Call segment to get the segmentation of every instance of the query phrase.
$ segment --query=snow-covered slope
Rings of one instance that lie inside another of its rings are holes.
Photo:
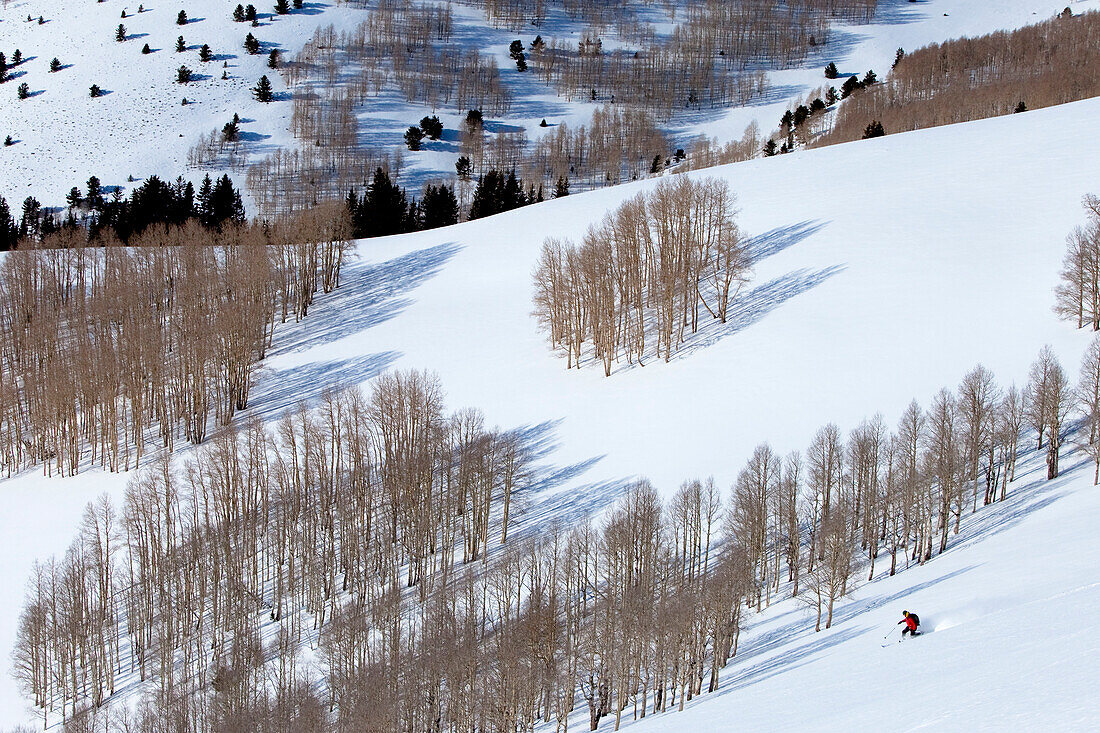
[[[780,451],[804,447],[820,424],[835,420],[844,432],[878,410],[892,424],[911,397],[922,401],[981,361],[1004,382],[1022,382],[1039,347],[1050,342],[1072,375],[1089,335],[1056,320],[1049,307],[1067,232],[1081,220],[1080,196],[1100,188],[1095,177],[1100,145],[1090,122],[1100,114],[1100,98],[1055,108],[799,153],[692,174],[724,176],[739,196],[742,226],[754,239],[759,265],[732,327],[706,330],[674,361],[618,370],[608,379],[595,368],[567,372],[563,358],[551,353],[531,314],[531,271],[544,236],[579,236],[608,210],[653,182],[578,195],[447,229],[362,242],[341,290],[319,299],[308,320],[280,331],[251,403],[265,417],[334,383],[362,383],[385,368],[426,368],[439,372],[450,407],[477,406],[502,427],[555,421],[553,462],[579,468],[558,490],[572,495],[573,503],[597,512],[629,476],[646,475],[666,494],[688,478],[710,474],[727,487],[756,443],[768,440]],[[930,565],[866,587],[828,634],[780,640],[786,630],[805,628],[805,612],[779,605],[747,637],[742,656],[724,674],[724,690],[663,721],[673,730],[741,721],[791,727],[810,723],[785,703],[794,693],[829,701],[820,725],[863,729],[856,701],[876,694],[877,727],[900,728],[902,720],[919,720],[934,728],[956,728],[955,719],[931,717],[948,710],[1005,727],[1020,723],[1025,681],[1035,692],[1028,708],[1078,728],[1097,718],[1079,656],[1096,652],[1091,637],[1077,633],[1080,616],[1097,599],[1089,531],[1099,509],[1084,468],[1062,480],[1020,488],[1010,504],[980,513],[967,542]],[[120,494],[128,477],[89,472],[72,479],[45,479],[32,472],[0,483],[6,510],[0,514],[0,582],[7,596],[0,606],[0,650],[11,650],[24,582],[34,559],[62,553],[78,525],[81,508],[100,491]],[[955,624],[909,646],[880,650],[876,634],[906,606],[920,612],[926,625]],[[0,675],[0,726],[21,721],[27,713],[8,674]],[[939,668],[953,670],[945,685],[932,689]],[[1043,678],[1058,663],[1067,680]],[[919,719],[901,717],[918,705],[926,708]]]
[[[1048,483],[1042,460],[1032,460],[1007,502],[982,509],[965,522],[957,544],[928,563],[867,584],[838,608],[833,628],[814,634],[811,611],[788,599],[750,620],[738,655],[723,672],[718,690],[687,703],[684,711],[654,716],[622,727],[635,733],[736,730],[805,731],[950,731],[1095,730],[1100,723],[1100,702],[1094,693],[1094,671],[1100,640],[1090,620],[1100,599],[1100,569],[1096,564],[1095,524],[1100,515],[1100,490],[1093,486],[1089,466],[1081,466]],[[903,609],[919,614],[924,635],[901,643],[899,622]]]
[[[355,384],[384,366],[437,370],[453,406],[480,406],[492,422],[510,426],[561,419],[558,459],[572,464],[603,456],[587,475],[597,482],[641,473],[669,492],[685,479],[709,473],[728,485],[755,445],[768,439],[781,450],[805,447],[816,428],[832,420],[845,429],[880,410],[891,424],[914,396],[923,402],[942,386],[955,386],[968,369],[981,361],[1004,382],[1022,383],[1039,348],[1049,341],[1074,375],[1087,338],[1051,313],[1052,295],[1068,231],[1082,220],[1080,197],[1097,186],[1094,171],[1100,144],[1088,131],[1100,99],[1036,112],[867,141],[701,171],[726,178],[739,196],[740,220],[758,257],[755,275],[727,329],[710,323],[672,363],[650,361],[645,367],[619,365],[609,379],[597,368],[566,371],[564,357],[552,353],[531,314],[531,275],[541,243],[548,236],[576,238],[624,199],[654,184],[646,182],[574,196],[447,229],[363,242],[343,288],[316,309],[269,359],[252,405],[270,411],[265,395],[319,391],[317,375]]]
[[[279,74],[266,68],[267,52],[277,47],[290,59],[320,26],[352,29],[366,17],[362,7],[336,2],[305,2],[303,9],[281,16],[272,13],[273,2],[255,3],[262,18],[258,28],[230,19],[236,3],[223,0],[189,0],[175,4],[141,3],[124,0],[12,0],[0,7],[0,48],[9,58],[17,47],[26,59],[0,87],[0,139],[10,134],[16,144],[0,149],[0,192],[15,209],[26,196],[35,196],[47,206],[62,206],[66,192],[96,174],[105,185],[127,186],[130,175],[139,182],[153,173],[169,180],[181,174],[197,180],[204,172],[188,169],[186,156],[199,137],[221,127],[236,113],[240,114],[243,145],[253,159],[294,143],[288,130],[291,107]],[[898,47],[911,48],[956,36],[1012,28],[1052,16],[1068,4],[1076,12],[1100,6],[1100,0],[1008,0],[991,4],[966,0],[880,0],[880,12],[873,25],[837,27],[833,41],[801,68],[772,73],[770,94],[749,108],[712,111],[670,123],[673,146],[684,147],[699,132],[725,140],[739,138],[748,122],[756,118],[764,130],[773,129],[792,99],[826,83],[821,68],[832,59],[844,73],[885,72]],[[498,59],[504,80],[518,100],[506,122],[511,127],[524,128],[532,139],[542,132],[540,119],[584,123],[598,105],[585,102],[567,103],[529,75],[517,75],[506,53],[509,41],[521,35],[529,42],[536,32],[570,39],[582,30],[580,23],[556,24],[524,34],[488,27],[480,10],[456,4],[457,36]],[[359,111],[363,137],[374,144],[403,148],[402,133],[408,125],[437,110],[387,94]],[[440,143],[405,157],[407,185],[416,190],[423,177],[453,173],[454,146]],[[254,101],[250,91],[262,74],[269,74],[280,97],[269,105]],[[241,45],[250,31],[263,43],[263,53],[250,57]],[[178,66],[186,65],[198,74],[194,83],[176,84]],[[209,44],[217,60],[201,64],[198,54],[201,44]],[[438,110],[449,129],[460,120],[455,110]],[[27,83],[32,96],[20,102],[15,93],[20,83]],[[175,24],[178,12],[185,9],[190,21],[182,27]],[[92,83],[107,93],[95,100],[88,95]],[[118,24],[126,27],[127,41],[115,42]],[[187,51],[175,52],[177,36],[184,35]],[[64,67],[54,74],[48,70],[54,56]],[[153,53],[140,53],[147,42]]]

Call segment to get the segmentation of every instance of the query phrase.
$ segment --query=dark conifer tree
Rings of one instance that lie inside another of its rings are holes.
[[[827,79],[836,79],[838,75],[838,70],[834,62],[830,62],[825,68],[824,74]]]
[[[458,220],[459,208],[453,187],[442,184],[437,187],[429,184],[425,189],[420,206],[421,229],[431,229],[456,224]]]
[[[247,53],[251,55],[259,54],[260,50],[260,43],[250,31],[246,36],[244,43],[244,47]]]
[[[276,13],[282,15],[288,14],[290,10],[287,0],[277,0],[275,7]]]
[[[392,181],[387,173],[380,167],[377,168],[372,181],[363,200],[362,212],[360,220],[363,226],[363,236],[370,237],[401,233],[405,228],[408,206],[406,195],[404,191]]]
[[[845,81],[841,88],[841,99],[845,99],[858,89],[862,88],[860,83],[857,77],[854,74]]]
[[[880,121],[874,120],[865,128],[862,138],[865,139],[884,136],[886,134]]]
[[[268,103],[273,101],[274,97],[271,84],[267,76],[262,75],[256,87],[252,89],[253,94],[257,101],[264,103]]]
[[[61,69],[62,65],[58,58],[55,57],[51,60],[49,68],[51,73],[55,73]]]
[[[432,140],[439,140],[443,133],[443,126],[437,115],[423,117],[420,121],[420,128],[427,137]]]
[[[407,146],[410,151],[419,151],[424,137],[424,133],[419,127],[413,126],[409,126],[404,134],[404,140]]]
[[[455,165],[457,177],[462,180],[467,180],[470,178],[472,170],[472,165],[470,159],[466,156],[460,156]]]
[[[187,15],[185,11],[181,10],[178,14],[176,23],[181,26],[186,25],[188,21]]]
[[[553,195],[554,198],[561,198],[569,195],[569,180],[563,176],[559,176]],[[656,158],[659,162],[660,155]]]
[[[0,251],[10,250],[16,246],[18,239],[18,228],[11,214],[9,206],[4,198],[0,196]]]
[[[200,49],[199,57],[201,62],[209,62],[213,60],[213,54],[211,49],[208,44],[203,44]]]
[[[234,10],[232,16],[234,22],[243,22],[246,20],[245,16],[245,12],[244,8],[242,4],[238,4]]]
[[[186,51],[186,44],[183,36],[182,35],[177,38],[176,47],[175,45],[176,52],[182,52]]]

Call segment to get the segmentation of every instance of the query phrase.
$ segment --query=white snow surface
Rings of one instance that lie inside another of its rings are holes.
[[[1066,234],[1083,219],[1079,198],[1096,190],[1100,143],[1091,123],[1100,113],[1100,98],[1055,108],[820,149],[693,173],[724,177],[739,196],[740,222],[760,260],[731,327],[707,325],[672,362],[618,367],[609,379],[595,366],[568,372],[531,317],[531,272],[544,236],[581,237],[587,226],[653,181],[577,195],[450,228],[362,242],[338,292],[319,298],[308,320],[279,330],[251,402],[267,418],[334,383],[363,385],[385,368],[422,368],[438,372],[452,408],[476,406],[501,427],[552,424],[553,464],[576,469],[553,487],[560,511],[601,511],[631,478],[645,475],[668,496],[686,479],[711,475],[726,488],[756,444],[768,440],[779,452],[804,448],[820,425],[834,420],[844,432],[879,411],[891,425],[914,396],[923,402],[981,361],[1004,383],[1022,384],[1039,347],[1049,342],[1073,376],[1090,335],[1056,319],[1050,310]],[[1100,491],[1091,487],[1091,469],[1073,454],[1065,478],[1044,483],[1035,464],[1005,505],[981,510],[951,551],[931,563],[867,585],[841,610],[834,629],[815,635],[806,610],[784,601],[754,620],[717,693],[694,700],[687,711],[648,719],[637,729],[704,730],[756,725],[770,729],[1088,729],[1100,726],[1100,707],[1089,683],[1098,643],[1088,624],[1100,590],[1092,528],[1100,517]],[[88,470],[73,479],[44,478],[35,470],[1,482],[0,563],[0,726],[34,720],[7,673],[25,582],[34,559],[62,554],[76,531],[83,506],[104,490],[119,498],[130,476]],[[1025,23],[1061,8],[1020,0],[992,3],[938,1],[895,6],[925,19],[887,27],[873,44],[892,58],[898,35],[926,22],[935,38]],[[83,145],[113,164],[158,155],[147,171],[160,172],[180,152],[142,137],[144,149],[109,135],[105,119]],[[13,173],[7,153],[0,154],[0,180],[70,181],[79,159],[53,152]],[[904,645],[878,645],[903,608],[917,611],[932,634]],[[85,125],[84,97],[66,97],[60,112],[43,103],[39,118]],[[161,54],[172,55],[177,8],[148,3],[165,27]],[[3,10],[0,35],[38,6],[29,0]],[[111,40],[117,22],[144,33],[136,20],[116,20],[120,6],[111,0],[111,23],[88,35]],[[19,45],[43,71],[55,52]],[[197,0],[186,5],[193,17],[211,16]],[[0,118],[11,120],[13,102],[4,101]],[[196,134],[213,126],[209,119],[189,128]],[[54,3],[81,10],[102,4]],[[138,53],[142,39],[120,44]],[[190,43],[207,40],[185,27]]]
[[[188,168],[187,153],[201,135],[218,130],[238,112],[244,146],[252,160],[295,143],[288,130],[291,107],[280,73],[266,68],[268,50],[279,47],[285,60],[297,53],[318,27],[332,25],[338,30],[352,29],[366,17],[365,10],[329,0],[304,2],[304,8],[282,17],[273,13],[274,0],[255,3],[261,19],[258,29],[230,19],[236,2],[197,0],[168,4],[150,0],[141,14],[134,0],[9,0],[0,7],[0,48],[9,58],[18,47],[27,61],[11,70],[12,79],[0,86],[0,138],[10,134],[16,144],[0,149],[0,192],[15,212],[25,197],[34,196],[47,206],[63,206],[66,192],[96,174],[105,186],[130,187],[155,174],[168,181],[181,174],[196,183],[206,171]],[[872,25],[837,25],[830,43],[798,69],[770,72],[772,87],[766,97],[745,108],[706,111],[672,119],[668,129],[674,147],[684,147],[700,132],[724,141],[740,137],[749,121],[757,120],[764,131],[771,130],[794,100],[828,83],[821,73],[825,64],[834,60],[844,75],[874,69],[883,77],[899,46],[911,50],[927,43],[1024,25],[1052,16],[1068,5],[1075,13],[1100,6],[1100,0],[922,0],[880,0],[880,12]],[[538,127],[541,120],[583,125],[601,103],[562,100],[531,74],[517,74],[506,50],[511,39],[520,38],[528,45],[534,36],[575,38],[582,28],[555,10],[545,27],[519,32],[487,26],[483,12],[455,3],[456,35],[497,59],[502,79],[516,97],[511,114],[493,127],[523,128],[531,140],[554,129]],[[403,150],[402,132],[422,116],[437,113],[452,132],[465,112],[408,103],[388,91],[359,111],[364,141]],[[414,193],[423,181],[452,174],[458,154],[452,141],[427,142],[420,153],[405,152],[403,182]],[[279,97],[271,104],[256,103],[250,91],[262,74],[268,74]],[[250,57],[241,46],[248,31],[263,43],[263,53]],[[186,65],[199,75],[188,85],[175,84],[177,67]],[[209,43],[216,61],[201,64],[198,48]],[[25,81],[33,96],[20,102],[15,91]],[[98,99],[88,96],[93,82],[108,93]],[[56,56],[64,66],[60,72],[49,73],[49,63]],[[114,41],[119,23],[126,27],[127,41]],[[188,51],[175,52],[177,36],[184,35]],[[190,16],[186,26],[175,25],[181,8]],[[242,171],[211,170],[230,173],[243,185]],[[657,21],[668,16],[646,10]],[[154,52],[141,54],[145,42]],[[222,81],[223,62],[229,78]]]

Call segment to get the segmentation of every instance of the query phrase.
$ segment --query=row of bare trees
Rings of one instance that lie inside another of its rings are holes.
[[[249,711],[271,691],[263,683],[263,636],[273,632],[278,639],[281,669],[293,668],[296,649],[322,629],[354,633],[352,641],[373,647],[371,627],[384,635],[389,626],[378,622],[349,629],[329,621],[359,611],[394,614],[393,625],[406,623],[404,609],[415,600],[426,608],[432,593],[506,540],[528,474],[529,452],[518,434],[487,429],[476,409],[444,415],[440,385],[432,375],[409,371],[377,378],[369,397],[357,389],[326,393],[315,410],[299,405],[269,430],[255,417],[216,432],[181,468],[164,453],[130,483],[121,509],[104,497],[88,507],[82,529],[63,560],[39,564],[30,583],[15,657],[18,677],[45,718],[54,712],[66,718],[87,707],[97,708],[125,682],[148,682],[150,704],[168,730],[246,730]],[[368,649],[339,649],[361,660]],[[342,669],[332,646],[331,669]]]
[[[181,227],[156,226],[146,231],[134,247],[103,241],[88,246],[81,232],[66,230],[8,254],[0,267],[0,469],[8,473],[40,463],[47,474],[74,475],[85,461],[113,471],[136,467],[151,444],[170,450],[177,439],[200,443],[213,425],[223,425],[247,405],[255,366],[270,347],[276,323],[304,317],[317,291],[337,288],[350,237],[346,209],[339,203],[314,209],[278,224],[229,226],[214,234],[192,221]]]
[[[1100,330],[1100,198],[1094,195],[1085,195],[1083,202],[1088,222],[1082,227],[1077,227],[1067,238],[1067,247],[1059,284],[1055,290],[1055,312],[1064,319],[1075,321],[1078,329],[1090,325],[1093,331]]]
[[[695,180],[678,175],[629,200],[589,230],[579,247],[552,238],[545,243],[534,276],[534,313],[547,332],[552,346],[566,351],[567,368],[580,367],[586,357],[585,343],[591,341],[591,358],[601,362],[606,376],[625,353],[628,363],[644,364],[650,353],[667,361],[689,334],[699,330],[701,310],[725,324],[742,283],[746,281],[752,262],[735,222],[735,197],[722,179]]]
[[[1100,12],[1091,11],[1075,16],[1064,15],[1010,32],[1002,31],[974,38],[963,38],[930,45],[904,55],[883,83],[875,84],[850,96],[840,107],[833,128],[813,143],[818,146],[861,139],[869,122],[880,121],[887,134],[967,121],[1081,100],[1100,94]]]
[[[726,498],[713,481],[686,481],[666,504],[648,481],[635,482],[603,520],[515,534],[515,503],[537,479],[522,434],[488,430],[473,409],[445,416],[439,382],[427,373],[385,374],[367,396],[358,390],[326,393],[317,409],[297,408],[269,431],[256,420],[222,430],[180,469],[163,458],[132,482],[120,511],[104,498],[88,506],[79,535],[63,560],[40,564],[31,578],[14,656],[18,680],[45,718],[61,713],[73,730],[186,731],[530,730],[542,722],[566,731],[571,714],[582,716],[590,728],[681,708],[692,697],[717,689],[722,671],[736,653],[746,614],[783,597],[798,597],[814,612],[816,631],[834,624],[838,602],[854,589],[860,568],[873,578],[880,555],[889,554],[889,573],[944,552],[963,515],[1006,498],[1024,430],[1034,430],[1053,478],[1075,404],[1094,425],[1100,391],[1100,338],[1089,349],[1075,390],[1048,347],[1041,350],[1023,390],[999,388],[989,370],[977,365],[955,390],[942,389],[925,409],[913,401],[891,431],[879,415],[858,425],[846,438],[833,423],[820,429],[804,452],[780,455],[763,443],[748,458]],[[142,681],[147,697],[134,713],[98,706],[135,679]],[[1096,456],[1097,434],[1079,442]],[[316,650],[314,673],[303,655],[307,647]]]

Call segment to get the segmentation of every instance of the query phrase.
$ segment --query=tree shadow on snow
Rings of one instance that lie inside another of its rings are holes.
[[[319,296],[305,319],[297,323],[284,324],[276,329],[274,347],[269,354],[269,358],[332,342],[343,337],[356,334],[395,317],[413,302],[408,293],[436,274],[462,248],[451,242],[408,253],[383,263],[349,262],[341,272],[341,286],[329,294]]]

